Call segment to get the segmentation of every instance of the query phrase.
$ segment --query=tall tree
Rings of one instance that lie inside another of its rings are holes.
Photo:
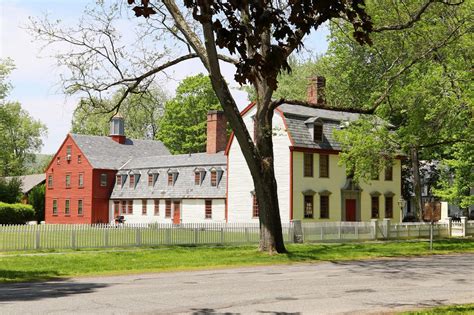
[[[126,133],[129,138],[140,139],[152,139],[156,138],[158,131],[158,123],[164,111],[164,105],[168,98],[167,94],[163,90],[158,87],[153,87],[143,93],[133,94],[125,100],[120,108],[120,112],[125,119],[126,127]],[[117,92],[109,99],[103,99],[100,101],[96,99],[92,100],[87,98],[81,99],[73,115],[71,132],[80,134],[97,135],[105,136],[110,134],[110,118],[114,115],[117,110],[115,105],[122,95],[122,92]]]
[[[164,30],[163,36],[171,37],[182,44],[181,56],[168,60],[153,58],[140,69],[135,68],[141,63],[131,63],[133,69],[123,72],[119,60],[124,55],[122,47],[115,49],[110,43],[114,37],[112,26],[113,15],[106,15],[112,18],[95,20],[102,25],[99,32],[96,28],[87,27],[81,22],[79,35],[73,30],[69,32],[54,25],[46,20],[36,22],[30,27],[41,38],[51,43],[66,41],[83,53],[61,55],[61,63],[71,68],[71,76],[64,80],[66,87],[73,87],[72,92],[100,93],[110,88],[121,86],[126,88],[122,100],[132,92],[143,89],[157,73],[180,62],[198,57],[209,74],[213,87],[242,151],[252,176],[259,206],[259,215],[261,230],[259,247],[262,251],[285,252],[282,234],[276,183],[274,172],[273,147],[271,132],[274,110],[282,103],[301,103],[283,99],[272,100],[273,93],[277,87],[279,72],[291,70],[288,61],[293,52],[301,47],[306,36],[329,20],[343,19],[349,22],[353,30],[352,35],[360,44],[370,43],[369,33],[411,27],[436,0],[416,1],[420,6],[404,15],[394,23],[384,25],[381,20],[375,27],[367,12],[371,12],[368,4],[361,0],[315,1],[305,0],[288,2],[284,1],[201,1],[185,0],[181,6],[172,0],[154,1],[142,0],[132,8],[136,15],[145,17],[149,29],[142,29],[141,38],[145,40],[145,48],[152,46],[159,47],[162,42],[148,35],[158,36],[160,30]],[[222,74],[220,60],[233,64],[236,68],[234,77],[237,82],[250,85],[256,90],[255,143],[251,138],[240,114],[238,107]],[[97,59],[110,71],[106,77],[102,75],[106,70],[94,71],[98,64]],[[128,4],[133,4],[135,0],[128,0]],[[142,70],[136,74],[132,70]],[[115,106],[120,107],[122,101]],[[111,53],[118,50],[118,54]]]
[[[471,66],[473,57],[472,28],[473,3],[460,3],[452,6],[435,5],[424,13],[425,17],[411,27],[397,32],[384,32],[371,35],[375,44],[368,46],[361,46],[350,37],[350,24],[345,22],[331,23],[329,49],[326,55],[316,61],[300,62],[296,69],[313,69],[317,74],[325,76],[327,84],[326,93],[327,100],[332,106],[369,108],[378,105],[376,113],[393,125],[385,127],[368,122],[355,124],[339,133],[344,149],[342,160],[350,170],[355,170],[355,179],[369,180],[373,172],[379,170],[397,153],[406,151],[414,183],[417,213],[422,209],[421,198],[420,159],[452,159],[452,144],[469,141],[472,131],[472,93]],[[402,15],[406,14],[406,8],[418,6],[416,2],[379,1],[380,6],[375,7],[371,14],[374,20],[395,21]],[[283,74],[279,90],[296,89],[304,92],[305,84],[298,72],[294,72],[299,78]],[[469,159],[466,154],[463,159]],[[466,182],[466,178],[459,180]]]
[[[176,96],[165,104],[165,109],[164,114],[160,121],[160,127],[157,138],[163,142],[171,152],[175,154],[182,153],[187,153],[204,152],[206,147],[206,115],[209,110],[221,109],[220,104],[215,94],[210,81],[208,77],[198,73],[198,75],[186,78],[181,82],[176,91]]]
[[[16,102],[7,101],[6,97],[10,88],[10,84],[6,80],[7,76],[14,67],[10,60],[0,61],[0,158],[0,176],[12,176],[24,174],[27,164],[35,159],[34,153],[38,151],[42,145],[42,141],[41,137],[46,133],[46,127],[38,120],[33,119],[26,111],[22,109],[20,104]]]

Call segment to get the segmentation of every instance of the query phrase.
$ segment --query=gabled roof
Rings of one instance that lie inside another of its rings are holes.
[[[73,134],[69,134],[82,152],[93,168],[98,169],[118,169],[131,159],[137,157],[142,157],[164,155],[170,155],[169,151],[161,141],[147,140],[126,139],[125,144],[120,144],[109,137],[105,136],[96,136]]]
[[[27,193],[36,186],[41,184],[45,182],[46,175],[44,174],[34,174],[30,175],[19,176],[9,177],[5,177],[5,180],[8,181],[14,178],[18,178],[21,180],[22,184],[21,189],[23,194]]]

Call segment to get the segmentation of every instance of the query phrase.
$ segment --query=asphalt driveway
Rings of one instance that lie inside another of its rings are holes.
[[[36,283],[0,284],[0,314],[23,313],[48,313],[54,314],[65,313],[100,314],[116,313],[188,314],[341,314],[351,313],[359,314],[389,312],[427,306],[474,302],[474,254],[379,260],[287,265],[187,272],[162,273],[73,279]]]

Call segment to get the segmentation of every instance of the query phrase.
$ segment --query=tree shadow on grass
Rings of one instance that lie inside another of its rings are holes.
[[[58,277],[51,272],[29,271],[0,270],[0,277],[9,281],[34,281],[36,282],[2,283],[0,286],[0,304],[16,301],[32,301],[49,298],[54,298],[72,295],[91,293],[98,289],[106,287],[106,284],[72,282],[67,279]]]

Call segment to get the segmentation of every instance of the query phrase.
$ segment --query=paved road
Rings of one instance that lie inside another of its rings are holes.
[[[446,304],[474,302],[474,255],[459,255],[455,256],[436,256],[420,258],[291,265],[187,272],[84,278],[38,283],[0,285],[0,314],[21,313],[61,313],[106,314],[110,313],[189,314],[339,314],[355,313],[359,314],[389,312],[419,307]]]

